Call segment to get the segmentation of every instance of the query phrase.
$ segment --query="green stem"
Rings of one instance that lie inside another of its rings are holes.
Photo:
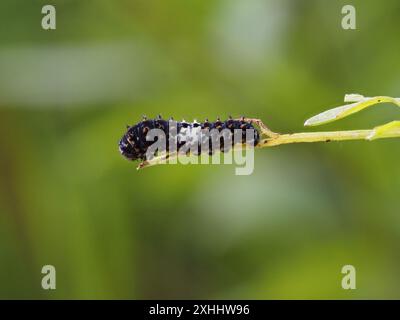
[[[284,144],[299,143],[324,142],[335,141],[358,140],[369,140],[368,137],[374,132],[373,128],[372,130],[351,130],[347,131],[315,132],[308,132],[288,134],[280,134],[274,137],[263,139],[257,147],[262,148],[275,146]],[[400,129],[395,132],[388,132],[383,134],[378,137],[380,138],[387,138],[400,137]]]

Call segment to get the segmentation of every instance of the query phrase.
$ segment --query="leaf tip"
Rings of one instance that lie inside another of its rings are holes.
[[[344,98],[344,102],[358,102],[364,99],[365,97],[363,95],[355,93],[351,94],[345,94]]]

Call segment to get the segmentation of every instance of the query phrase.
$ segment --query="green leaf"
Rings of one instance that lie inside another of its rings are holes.
[[[399,136],[400,132],[400,121],[393,121],[388,123],[374,128],[372,132],[369,136],[366,137],[366,139],[371,140],[388,137],[394,137]]]
[[[400,99],[390,97],[386,96],[366,97],[356,94],[345,95],[345,101],[348,102],[352,101],[356,101],[356,102],[349,104],[330,109],[310,118],[304,122],[304,126],[315,126],[335,121],[341,119],[350,115],[358,112],[370,106],[382,103],[393,103],[400,107]]]

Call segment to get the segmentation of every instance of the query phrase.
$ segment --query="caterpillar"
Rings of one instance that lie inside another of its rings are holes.
[[[172,119],[166,120],[159,116],[154,119],[147,119],[145,116],[142,121],[132,126],[128,125],[125,133],[119,141],[119,152],[126,158],[130,160],[149,160],[152,156],[147,152],[153,143],[157,142],[164,142],[164,150],[168,153],[173,150],[182,153],[199,155],[206,151],[210,156],[218,149],[223,152],[227,152],[236,144],[248,144],[255,146],[259,143],[260,139],[259,131],[254,127],[251,121],[246,121],[244,117],[237,119],[230,117],[225,121],[221,121],[218,117],[215,122],[209,122],[207,118],[202,124],[196,121],[190,122],[183,121],[177,122]],[[163,137],[156,137],[152,140],[147,138],[152,129],[159,129],[164,133]],[[171,141],[175,145],[174,149]],[[245,134],[249,132],[250,136]]]

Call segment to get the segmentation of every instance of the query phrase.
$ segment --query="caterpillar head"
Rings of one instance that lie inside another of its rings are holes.
[[[119,142],[119,149],[121,154],[126,158],[130,160],[136,160],[142,157],[141,155],[140,148],[136,145],[134,127],[128,127],[127,131],[124,135]]]

